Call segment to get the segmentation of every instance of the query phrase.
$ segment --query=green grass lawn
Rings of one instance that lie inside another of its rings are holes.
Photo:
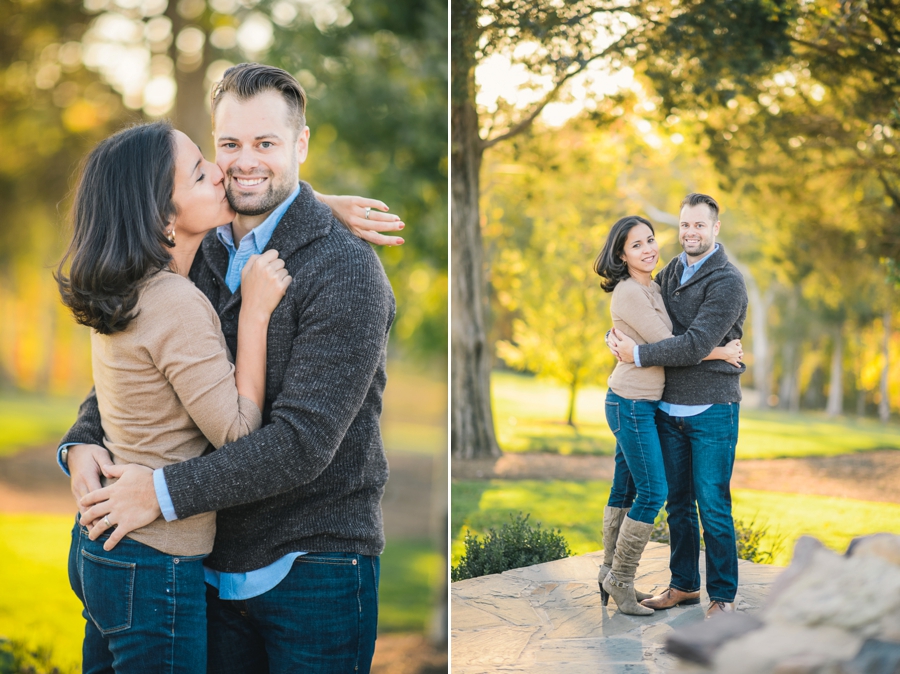
[[[52,397],[15,393],[5,393],[0,396],[0,456],[10,454],[22,448],[56,441],[63,436],[75,420],[80,400],[74,398]]]
[[[560,528],[575,555],[601,549],[602,515],[610,487],[606,481],[583,481],[491,480],[487,481],[453,481],[451,488],[452,563],[456,565],[462,553],[464,529],[468,526],[475,534],[482,535],[491,527],[498,528],[517,512],[531,513],[531,523],[540,522],[544,528]],[[734,490],[734,516],[748,524],[753,520],[759,528],[769,528],[761,548],[768,549],[777,537],[782,536],[787,542],[773,562],[780,565],[789,564],[794,542],[801,534],[813,535],[833,549],[843,551],[853,537],[876,532],[900,533],[900,504],[749,490]]]
[[[565,424],[568,394],[563,386],[524,375],[506,372],[494,372],[492,376],[492,394],[495,423],[499,444],[504,451],[515,452],[541,451],[562,454],[614,454],[615,440],[606,423],[604,410],[605,388],[587,387],[580,392],[576,401],[577,430]],[[870,419],[850,419],[828,420],[822,414],[807,412],[795,414],[772,410],[751,410],[744,408],[741,413],[737,459],[835,455],[855,451],[883,448],[900,448],[900,426],[893,424],[885,425]]]
[[[3,590],[0,594],[0,636],[25,643],[29,648],[52,648],[52,662],[66,672],[79,670],[83,626],[80,603],[68,585],[67,558],[73,520],[69,516],[0,514],[0,576],[3,580]],[[390,540],[381,560],[379,632],[424,632],[431,615],[435,588],[440,570],[440,558],[430,540]]]

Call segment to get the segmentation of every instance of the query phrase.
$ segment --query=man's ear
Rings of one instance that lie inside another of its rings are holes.
[[[310,130],[308,126],[305,126],[298,135],[297,140],[297,151],[299,163],[303,164],[307,158],[308,152],[308,145],[310,134]]]
[[[713,236],[718,236],[720,228],[720,224],[721,224],[719,220],[717,220],[713,228]]]

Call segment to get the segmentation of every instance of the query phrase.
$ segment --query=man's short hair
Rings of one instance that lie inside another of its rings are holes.
[[[245,101],[265,91],[275,91],[280,93],[288,105],[290,121],[294,123],[298,132],[306,126],[305,115],[307,96],[302,87],[291,74],[279,68],[255,63],[243,63],[228,68],[221,79],[212,90],[211,108],[214,120],[217,105],[226,94],[231,94],[241,101]]]
[[[719,206],[715,199],[710,196],[700,193],[691,193],[686,196],[682,202],[679,210],[687,206],[692,207],[702,204],[706,204],[709,208],[711,213],[712,219],[711,225],[714,225],[719,219]]]

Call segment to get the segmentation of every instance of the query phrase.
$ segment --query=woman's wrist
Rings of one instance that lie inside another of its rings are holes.
[[[247,304],[243,304],[239,316],[239,326],[243,326],[248,324],[259,327],[267,328],[270,321],[271,313],[261,308],[256,308]]]

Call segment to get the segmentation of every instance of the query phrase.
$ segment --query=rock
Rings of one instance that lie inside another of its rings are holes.
[[[665,647],[668,652],[685,660],[705,665],[711,664],[714,653],[726,642],[760,628],[763,624],[758,618],[744,613],[730,613],[718,616],[716,620],[712,620],[695,623],[671,633],[666,638]]]
[[[862,537],[853,538],[845,554],[852,557],[877,556],[894,565],[900,567],[900,535],[885,533],[880,533]]]
[[[900,674],[900,643],[882,641],[871,639],[865,642],[857,655],[851,660],[843,665],[842,674]]]
[[[825,548],[822,543],[813,537],[809,536],[801,536],[795,544],[791,563],[789,567],[783,571],[773,584],[769,593],[769,602],[783,593],[803,572],[812,561],[814,553]]]
[[[900,612],[900,567],[894,565],[877,555],[861,554],[845,557],[825,549],[814,550],[802,572],[776,597],[770,601],[765,610],[765,623],[770,624],[805,626],[830,626],[842,628],[863,637],[878,636],[883,616]]]
[[[827,661],[827,656],[820,654],[802,654],[804,655],[793,656],[775,665],[772,674],[842,674],[839,664]]]
[[[862,645],[862,638],[834,626],[811,628],[784,624],[778,625],[769,625],[726,643],[714,654],[713,663],[715,671],[720,674],[772,674],[780,663],[808,656],[817,658],[820,663],[848,660],[856,654]]]

